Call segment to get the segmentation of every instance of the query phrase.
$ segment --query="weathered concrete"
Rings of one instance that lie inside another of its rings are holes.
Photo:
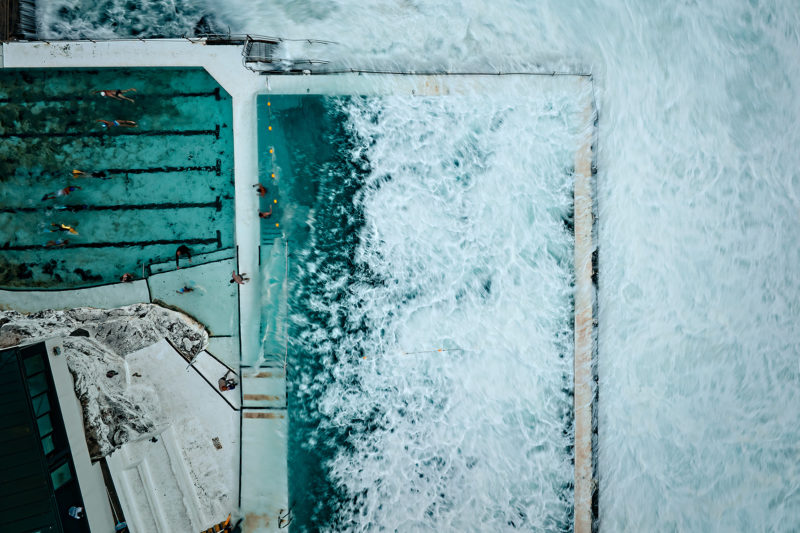
[[[584,90],[586,101],[584,105],[584,128],[575,160],[574,205],[575,264],[574,373],[574,449],[575,471],[574,504],[574,533],[592,533],[592,496],[594,488],[592,446],[592,368],[594,319],[593,315],[594,289],[592,281],[592,255],[594,248],[592,237],[593,220],[592,207],[593,203],[592,172],[592,126],[594,114],[590,91],[587,86]]]
[[[78,307],[91,307],[103,309],[113,308],[150,301],[146,280],[138,280],[130,283],[119,283],[78,289],[54,291],[32,290],[0,290],[0,310],[11,310],[30,313],[50,309],[70,309]]]

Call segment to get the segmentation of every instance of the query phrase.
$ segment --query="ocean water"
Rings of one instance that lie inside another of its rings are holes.
[[[190,34],[202,13],[213,13],[219,24],[237,31],[334,40],[341,43],[313,53],[354,66],[394,65],[417,70],[436,67],[533,68],[589,70],[594,75],[599,112],[598,177],[599,229],[600,527],[601,531],[795,531],[800,521],[800,285],[798,225],[800,218],[800,99],[800,8],[793,1],[643,2],[473,2],[369,1],[347,3],[226,0],[188,5],[147,3],[144,28],[156,28],[163,19]],[[50,0],[40,5],[43,32],[49,36],[129,35],[126,24],[111,25],[91,7],[86,18],[61,13],[62,6],[102,6],[99,11],[127,9],[127,3]],[[376,465],[387,464],[402,468],[404,425],[395,441],[386,438],[354,442],[349,464],[336,460],[326,468],[333,478],[346,471],[354,487],[373,478]],[[360,529],[425,530],[428,524],[399,526],[410,508],[389,498],[395,478],[373,484],[372,491],[384,495],[381,509],[359,499],[356,504],[370,513],[364,517],[346,506]],[[437,254],[425,255],[413,227],[396,228],[404,246],[390,249],[402,258],[419,251],[425,276],[450,276]],[[354,194],[363,215],[405,205],[407,190],[373,194]],[[354,245],[365,262],[394,242],[367,225]],[[371,135],[376,127],[386,127],[384,141],[395,149],[408,139],[383,121],[358,120],[364,110],[352,109],[353,125]],[[394,362],[404,384],[415,375],[454,375],[453,360],[438,361],[442,367],[421,368]],[[434,513],[439,530],[460,530],[459,510]],[[403,311],[385,307],[386,294],[377,294],[360,316]],[[500,139],[485,130],[476,130],[476,144],[516,142],[517,130]],[[495,486],[475,488],[475,492],[503,505],[512,500]],[[491,361],[463,353],[477,376],[489,372]],[[549,529],[546,510],[518,529]],[[347,407],[348,396],[322,398],[323,410]],[[461,132],[468,128],[470,116],[453,103],[452,113]],[[410,119],[433,124],[432,111],[419,104]],[[529,177],[524,172],[504,174],[505,184],[521,186]],[[502,232],[505,216],[474,217]],[[434,164],[420,181],[446,178],[446,171]],[[499,208],[501,196],[486,190],[482,203]],[[531,494],[511,481],[503,487],[519,498]],[[379,391],[390,375],[367,374]],[[371,165],[391,165],[391,160],[372,155]],[[521,329],[515,342],[527,342],[531,332]],[[452,391],[432,381],[424,390]],[[384,405],[381,394],[375,394],[368,405]],[[447,427],[448,410],[434,425]],[[524,391],[502,388],[518,398]],[[379,334],[367,327],[362,337]]]
[[[318,176],[315,194],[304,190],[291,204],[308,204],[307,239],[292,239],[296,272],[293,291],[290,366],[292,434],[289,464],[296,527],[367,531],[375,529],[480,531],[488,528],[566,531],[571,529],[572,235],[570,231],[572,168],[582,114],[574,93],[526,96],[527,81],[501,95],[466,94],[443,97],[295,98],[273,98],[273,114],[296,162],[293,179],[306,184]]]

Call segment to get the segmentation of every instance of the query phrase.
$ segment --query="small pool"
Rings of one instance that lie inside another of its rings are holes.
[[[1,70],[0,80],[0,287],[71,288],[117,282],[124,272],[139,278],[148,272],[148,265],[173,261],[177,247],[185,243],[195,256],[234,246],[234,205],[232,111],[230,96],[202,69]],[[135,88],[126,93],[134,102],[101,97],[91,91]],[[138,126],[103,128],[98,120],[134,121]],[[69,187],[76,187],[68,194],[52,194]],[[68,225],[76,234],[62,228]]]

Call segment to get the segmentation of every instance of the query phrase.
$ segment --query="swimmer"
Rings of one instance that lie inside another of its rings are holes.
[[[129,273],[125,273],[121,276],[120,280],[121,282],[125,282],[125,283],[134,281],[134,276]]]
[[[264,197],[265,196],[267,192],[267,188],[262,185],[262,184],[258,183],[253,185],[253,187],[257,189],[257,192],[260,197]]]
[[[56,228],[55,232],[56,231],[59,231],[68,232],[74,235],[78,235],[78,232],[73,227],[66,225],[62,223],[57,224],[52,222],[51,226]]]
[[[230,281],[230,283],[236,283],[240,285],[244,285],[247,282],[251,280],[248,278],[246,273],[239,274],[234,270],[232,273],[232,277]]]
[[[54,240],[51,240],[46,242],[45,247],[51,248],[49,247],[62,247],[68,244],[68,239],[58,239]]]
[[[186,255],[191,264],[191,253],[189,249],[186,245],[182,245],[177,248],[175,255],[176,261],[176,265],[177,269],[180,269],[179,260],[180,255]]]
[[[122,127],[138,127],[137,123],[133,121],[127,120],[117,120],[109,121],[101,119],[97,119],[96,122],[99,122],[101,127],[105,128]]]
[[[106,172],[103,171],[87,173],[80,170],[74,169],[72,171],[72,178],[84,178],[88,177],[99,178],[106,178],[107,176]]]
[[[86,210],[90,207],[86,204],[82,204],[80,205],[63,205],[54,207],[55,210],[63,210],[61,211],[67,210],[71,212],[76,212]]]
[[[272,207],[271,205],[268,212],[263,212],[259,210],[259,212],[258,213],[260,218],[264,219],[269,218],[272,214]]]
[[[187,286],[185,286],[178,290],[176,290],[177,293],[182,294],[192,292],[194,291],[194,288]]]
[[[133,99],[123,94],[131,91],[136,92],[136,88],[128,88],[130,89],[122,90],[118,89],[112,90],[102,90],[92,91],[92,94],[97,94],[102,97],[112,98],[118,100],[125,100],[134,103]]]
[[[55,192],[46,194],[42,197],[41,201],[49,200],[54,199],[61,196],[66,196],[73,192],[77,190],[81,190],[82,188],[78,186],[69,186]]]

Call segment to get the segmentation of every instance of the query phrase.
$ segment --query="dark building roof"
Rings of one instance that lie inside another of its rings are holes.
[[[44,343],[0,351],[0,529],[4,531],[25,532],[89,532],[87,519],[77,520],[67,518],[67,510],[72,506],[83,506],[78,485]]]

